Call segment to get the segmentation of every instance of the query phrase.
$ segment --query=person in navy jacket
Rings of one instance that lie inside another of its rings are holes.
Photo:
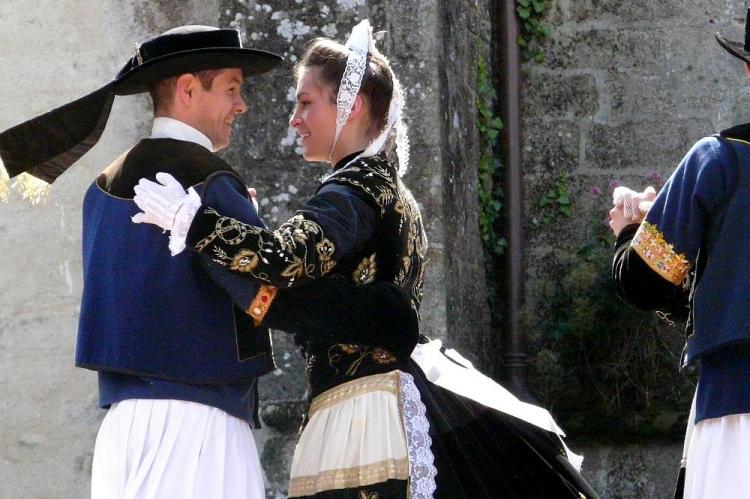
[[[750,483],[745,464],[750,457],[750,266],[748,259],[750,239],[750,124],[743,124],[702,139],[691,148],[656,197],[642,221],[626,216],[627,202],[610,211],[612,228],[617,238],[613,267],[613,276],[618,294],[629,303],[643,310],[660,310],[687,320],[686,342],[681,366],[699,367],[699,379],[688,426],[681,472],[675,497],[696,498],[746,498]],[[746,23],[745,43],[732,42],[717,34],[720,45],[743,62],[750,76],[750,26]],[[644,192],[632,195],[635,204],[648,198]]]

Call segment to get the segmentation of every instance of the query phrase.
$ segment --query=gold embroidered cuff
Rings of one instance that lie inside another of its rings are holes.
[[[256,326],[259,326],[262,322],[272,303],[277,293],[277,288],[272,286],[262,285],[260,288],[253,301],[247,310],[247,314],[253,317]]]
[[[644,220],[630,244],[636,252],[647,264],[653,270],[672,284],[681,284],[685,279],[692,266],[684,254],[675,252],[673,245],[667,242],[656,226]]]

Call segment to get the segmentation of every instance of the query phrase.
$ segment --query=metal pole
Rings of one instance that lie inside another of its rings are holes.
[[[504,125],[501,136],[501,144],[503,164],[505,171],[505,200],[507,251],[505,262],[506,278],[505,301],[507,306],[505,315],[507,326],[504,356],[507,382],[511,391],[522,399],[530,399],[525,380],[526,358],[524,337],[521,322],[521,314],[524,293],[523,268],[522,201],[520,79],[521,72],[520,51],[517,41],[519,33],[519,22],[515,12],[515,0],[500,0],[497,9],[498,17],[496,26],[499,66],[499,91],[500,115]]]

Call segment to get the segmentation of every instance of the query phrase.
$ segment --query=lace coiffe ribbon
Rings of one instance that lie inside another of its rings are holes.
[[[384,146],[391,130],[395,129],[396,152],[399,162],[398,175],[402,176],[408,168],[409,156],[409,144],[406,125],[403,120],[403,111],[405,104],[405,95],[400,83],[393,72],[387,60],[376,48],[371,26],[368,19],[364,19],[354,27],[345,45],[350,50],[345,70],[340,83],[337,98],[337,111],[336,130],[329,158],[332,154],[343,128],[346,124],[352,109],[356,97],[359,92],[367,66],[367,55],[371,53],[379,55],[385,60],[393,82],[393,90],[385,126],[380,133],[356,159],[372,156],[380,152]]]

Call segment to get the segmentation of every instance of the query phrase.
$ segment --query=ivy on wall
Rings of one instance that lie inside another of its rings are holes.
[[[544,55],[540,47],[540,43],[549,36],[551,30],[549,26],[545,21],[546,15],[552,0],[516,0],[516,12],[520,21],[520,33],[517,40],[518,45],[522,48],[522,54],[525,60],[534,60],[541,63],[544,59]]]
[[[503,125],[501,119],[494,114],[494,105],[496,98],[496,93],[492,83],[490,70],[484,57],[480,55],[477,61],[477,89],[476,96],[477,118],[477,125],[480,135],[480,157],[478,166],[479,196],[479,204],[480,208],[479,219],[480,231],[485,247],[490,254],[497,256],[502,256],[507,245],[506,239],[502,235],[499,227],[501,210],[503,206],[503,197],[499,175],[500,171],[500,164],[496,152],[499,135]]]

